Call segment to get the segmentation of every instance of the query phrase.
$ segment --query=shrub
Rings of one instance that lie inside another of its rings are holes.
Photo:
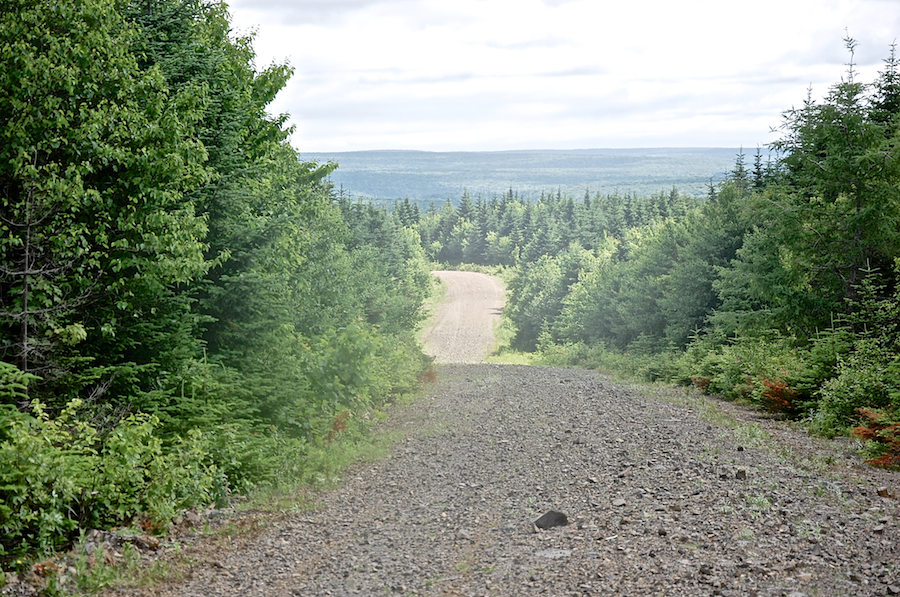
[[[833,436],[846,433],[852,425],[860,408],[872,408],[879,409],[887,406],[900,397],[900,364],[892,350],[883,348],[872,342],[858,341],[854,351],[840,360],[837,375],[823,384],[815,410],[810,418],[810,427],[812,431],[825,436]]]
[[[75,417],[82,401],[73,399],[55,419],[50,417],[40,402],[33,400],[31,416],[6,405],[0,412],[0,426],[5,430],[0,445],[0,555],[23,553],[31,550],[48,551],[64,545],[82,529],[97,528],[128,522],[139,515],[160,521],[169,519],[180,509],[210,503],[216,483],[216,468],[207,464],[203,438],[197,433],[175,442],[172,449],[164,451],[160,439],[153,434],[158,421],[150,415],[132,415],[121,421],[102,442],[94,427]]]
[[[824,383],[837,375],[841,360],[851,351],[853,343],[853,337],[850,331],[844,327],[838,327],[821,332],[812,340],[811,344],[800,353],[803,363],[802,368],[792,374],[790,381],[798,395],[796,401],[800,402],[803,410],[808,411],[813,410],[820,396],[819,390]]]
[[[746,400],[768,410],[794,416],[803,410],[802,393],[795,387],[795,380],[806,370],[807,364],[804,353],[796,348],[793,339],[772,334],[768,338],[754,337],[726,343],[709,338],[695,340],[679,358],[673,360],[671,380],[685,384],[690,383],[705,393],[716,394],[731,400]]]
[[[698,389],[701,393],[705,394],[709,394],[709,387],[712,381],[712,377],[702,376],[691,376],[691,382],[694,387]]]
[[[865,462],[873,465],[888,467],[900,466],[900,418],[894,406],[883,409],[859,408],[858,411],[862,422],[850,432],[867,442],[867,450],[872,457]]]
[[[22,371],[14,365],[0,361],[0,404],[14,404],[23,403],[28,400],[27,389],[29,383],[39,379],[38,377]]]
[[[783,378],[773,379],[760,378],[758,382],[762,385],[761,392],[761,402],[768,410],[793,415],[798,411],[799,407],[797,400],[800,394],[797,390],[789,385]]]

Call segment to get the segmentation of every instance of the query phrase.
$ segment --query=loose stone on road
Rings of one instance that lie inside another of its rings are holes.
[[[213,551],[198,557],[188,583],[143,593],[177,596],[472,595],[651,595],[680,596],[890,595],[899,585],[897,474],[860,466],[858,457],[832,445],[834,463],[801,455],[786,457],[772,439],[772,446],[700,418],[708,398],[688,399],[676,390],[665,399],[613,383],[590,371],[488,364],[439,365],[437,383],[417,403],[391,411],[388,426],[403,437],[388,458],[350,470],[341,487],[320,496],[318,510],[285,517],[277,527],[244,541],[241,549]],[[811,440],[779,423],[735,410],[743,425],[778,430],[785,442]],[[567,524],[537,530],[534,523],[551,510],[565,515]]]

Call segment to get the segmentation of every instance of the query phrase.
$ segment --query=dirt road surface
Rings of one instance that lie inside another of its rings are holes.
[[[432,324],[422,337],[426,353],[435,357],[435,363],[481,363],[494,342],[494,330],[499,321],[505,301],[505,293],[501,282],[495,277],[482,273],[454,271],[434,271],[435,275],[446,285],[446,300],[437,308]]]
[[[470,353],[441,352],[438,380],[419,401],[390,411],[386,429],[402,438],[388,457],[352,468],[337,489],[321,494],[316,511],[285,515],[274,528],[226,539],[206,539],[182,548],[195,563],[186,582],[153,589],[120,589],[117,594],[184,596],[319,596],[370,595],[497,596],[540,595],[797,597],[900,595],[899,474],[865,466],[846,440],[833,442],[807,437],[801,430],[753,411],[677,389],[624,387],[594,372],[568,369],[464,363],[483,353],[484,343]],[[465,290],[448,292],[451,302],[442,321],[465,327],[469,314],[478,316],[479,335],[484,333],[483,315],[497,299],[484,297],[481,276],[466,276]],[[567,524],[541,530],[533,523],[550,510],[564,513]],[[473,347],[476,338],[461,328],[448,334]],[[432,338],[431,347],[453,342]]]

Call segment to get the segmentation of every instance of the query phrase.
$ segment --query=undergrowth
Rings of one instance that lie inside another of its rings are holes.
[[[383,457],[401,436],[396,432],[379,430],[376,425],[385,419],[385,411],[373,410],[365,413],[338,412],[333,418],[330,431],[314,444],[285,441],[277,480],[257,487],[233,499],[234,518],[227,518],[225,523],[200,529],[202,536],[226,538],[228,542],[267,527],[283,515],[312,510],[317,507],[317,493],[340,484],[342,475],[354,465]],[[189,572],[193,557],[189,548],[173,550],[166,557],[146,563],[137,550],[127,545],[114,557],[102,550],[89,554],[84,552],[84,538],[76,539],[70,551],[50,558],[27,552],[7,560],[5,572],[0,572],[0,587],[18,577],[39,593],[45,595],[70,594],[92,594],[105,589],[121,587],[147,587],[178,579]],[[141,517],[123,518],[119,531],[137,533],[156,532],[165,538],[179,507],[203,508],[212,503],[210,494],[198,491],[191,502],[171,503],[162,525],[141,525]],[[414,400],[420,393],[416,391],[396,396],[393,403],[401,406]],[[59,468],[49,468],[44,459],[45,477],[65,477]],[[184,475],[184,465],[171,469],[171,475]],[[65,422],[58,418],[49,425],[58,434],[58,427]],[[41,536],[53,537],[55,529],[49,526]],[[423,384],[433,380],[433,375],[423,375]],[[94,463],[84,471],[104,469]],[[77,483],[78,479],[70,476],[68,483]],[[146,448],[147,441],[134,443]],[[206,488],[214,487],[208,479]],[[72,522],[60,521],[72,527]]]

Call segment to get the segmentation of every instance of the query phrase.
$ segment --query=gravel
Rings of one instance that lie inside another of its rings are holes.
[[[446,293],[442,302],[436,309],[430,325],[421,336],[427,354],[432,355],[437,363],[483,363],[488,350],[494,342],[494,331],[499,322],[505,302],[505,292],[501,281],[496,277],[476,272],[450,271],[433,271],[445,286]]]
[[[674,390],[621,386],[593,372],[569,369],[480,364],[439,365],[437,382],[414,404],[394,408],[385,426],[401,437],[388,457],[352,468],[337,489],[316,496],[321,506],[311,512],[286,515],[264,530],[237,537],[232,544],[203,538],[182,548],[194,564],[186,582],[150,589],[118,589],[117,595],[351,595],[734,595],[783,596],[900,594],[897,473],[864,466],[847,442],[816,441],[789,425],[727,403]],[[547,519],[568,524],[540,529],[534,523],[553,510]]]

